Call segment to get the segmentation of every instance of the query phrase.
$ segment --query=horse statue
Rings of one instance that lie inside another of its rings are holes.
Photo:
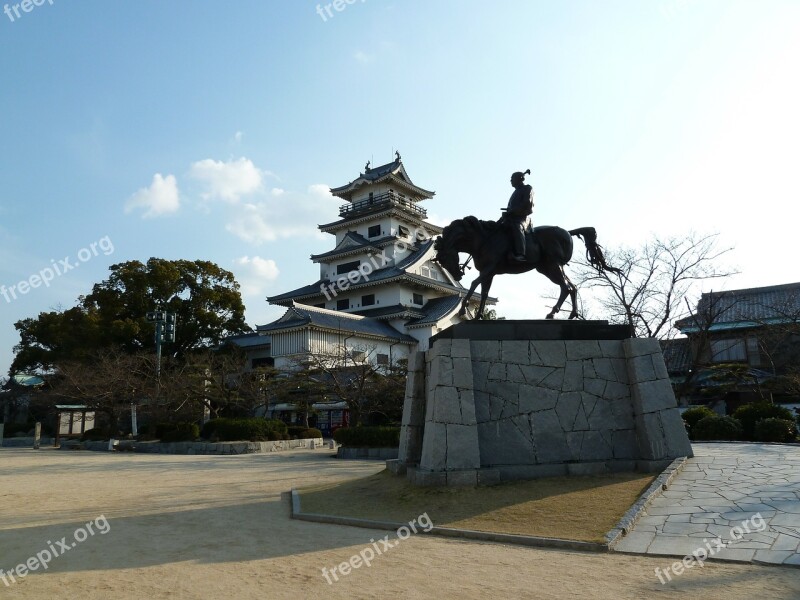
[[[478,285],[481,284],[481,302],[476,318],[483,318],[483,313],[493,279],[496,275],[522,273],[535,269],[560,287],[560,297],[546,318],[552,320],[569,294],[573,308],[568,319],[577,319],[577,288],[569,279],[562,268],[572,259],[573,249],[572,235],[585,241],[587,261],[600,272],[621,272],[607,264],[601,248],[597,243],[596,230],[592,227],[584,227],[568,231],[558,226],[539,226],[527,231],[527,253],[525,262],[511,260],[511,242],[505,227],[500,223],[493,221],[482,221],[471,215],[454,221],[444,229],[434,245],[436,252],[434,260],[449,272],[458,281],[462,280],[469,258],[464,264],[459,264],[459,251],[472,256],[479,275],[472,283],[462,303],[459,316],[465,315],[468,303]]]

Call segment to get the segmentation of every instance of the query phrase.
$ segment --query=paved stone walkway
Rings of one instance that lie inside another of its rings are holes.
[[[617,551],[659,555],[685,556],[704,548],[712,558],[800,566],[800,447],[756,444],[693,444],[695,456],[686,465],[667,490],[653,502],[631,532],[615,547]],[[742,530],[741,539],[736,541],[740,531],[731,529],[738,526]]]

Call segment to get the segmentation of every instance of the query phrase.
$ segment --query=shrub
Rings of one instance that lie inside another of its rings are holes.
[[[4,425],[4,437],[8,438],[15,437],[29,437],[29,434],[33,436],[32,430],[34,430],[36,424],[26,423],[6,422]]]
[[[291,439],[300,439],[319,438],[323,437],[321,430],[314,428],[307,428],[303,426],[288,426],[288,433]]]
[[[196,423],[192,422],[179,422],[181,423],[158,424],[156,428],[156,437],[162,442],[173,442],[194,441],[199,437],[200,429]]]
[[[242,440],[257,441],[288,439],[287,427],[285,423],[276,419],[268,420],[261,418],[222,418],[209,421],[204,426],[201,433],[203,438],[210,439],[215,437],[221,441],[238,441]]]
[[[742,433],[742,424],[736,419],[729,416],[719,416],[715,415],[702,418],[693,428],[695,440],[737,440],[741,439]]]
[[[110,435],[108,431],[104,428],[92,428],[84,432],[81,438],[82,441],[101,441],[110,439]]]
[[[716,416],[716,413],[706,406],[698,406],[696,407],[690,408],[683,412],[681,416],[684,422],[688,427],[689,431],[688,431],[690,439],[694,439],[694,429],[697,423],[702,419],[706,417]]]
[[[769,442],[793,442],[797,433],[795,422],[791,420],[776,418],[768,418],[760,420],[756,423],[754,435],[756,441]]]
[[[737,419],[741,424],[743,429],[743,439],[748,440],[754,440],[756,424],[763,419],[775,418],[793,421],[794,417],[790,411],[784,407],[767,402],[755,402],[740,407],[733,413],[733,417]]]
[[[393,427],[356,427],[354,428],[341,428],[336,430],[333,436],[336,442],[348,447],[367,447],[378,448],[399,447],[400,429]]]

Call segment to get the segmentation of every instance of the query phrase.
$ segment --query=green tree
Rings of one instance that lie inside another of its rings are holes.
[[[90,295],[80,298],[76,307],[44,313],[15,323],[21,339],[15,350],[16,354],[10,372],[48,370],[61,361],[91,361],[91,356],[101,348],[119,347],[129,354],[153,348],[154,325],[146,320],[147,311],[162,309],[177,315],[177,334],[175,343],[166,347],[171,355],[182,356],[189,350],[217,345],[227,336],[250,331],[244,320],[244,306],[233,274],[208,261],[171,260],[152,258],[145,264],[139,261],[130,261],[110,266],[110,278],[94,285]]]

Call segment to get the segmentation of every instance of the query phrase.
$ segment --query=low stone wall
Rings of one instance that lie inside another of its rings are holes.
[[[188,455],[232,455],[270,453],[298,449],[320,449],[326,447],[322,438],[256,442],[241,441],[237,442],[179,442],[169,443],[121,440],[116,442],[114,447],[116,451],[126,451],[142,453]],[[60,450],[75,450],[108,451],[109,441],[65,441],[60,446]]]
[[[657,339],[584,339],[588,332],[611,338],[620,334],[607,324],[552,322],[501,322],[502,332],[495,323],[456,325],[448,338],[433,339],[430,351],[409,357],[409,369],[398,463],[388,464],[396,473],[406,471],[413,482],[423,485],[473,485],[569,474],[584,475],[620,471],[654,471],[664,469],[674,458],[693,455],[676,403]],[[528,329],[540,339],[520,339]]]
[[[3,438],[0,446],[12,448],[22,448],[26,447],[33,448],[34,442],[34,437],[14,437],[12,438]],[[54,441],[53,438],[46,437],[42,437],[40,443],[41,447],[52,446]]]
[[[337,453],[337,458],[344,459],[372,459],[389,460],[398,458],[398,448],[351,448],[340,446]]]

